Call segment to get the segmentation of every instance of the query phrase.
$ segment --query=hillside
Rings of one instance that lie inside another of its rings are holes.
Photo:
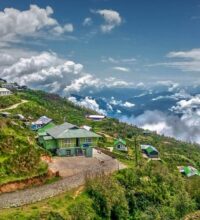
[[[57,197],[50,200],[21,209],[4,210],[0,215],[0,219],[9,219],[11,215],[20,216],[15,219],[40,219],[41,215],[45,219],[157,219],[181,219],[187,214],[200,209],[200,178],[196,176],[189,178],[182,176],[178,171],[177,166],[186,165],[191,165],[200,170],[200,146],[179,141],[152,133],[145,135],[143,130],[118,121],[118,120],[110,118],[97,122],[91,121],[85,118],[85,115],[95,113],[90,110],[76,106],[65,99],[53,94],[49,94],[39,91],[29,90],[25,92],[20,92],[9,97],[4,98],[0,97],[0,108],[5,108],[24,100],[28,101],[14,109],[8,110],[12,115],[19,114],[23,115],[31,120],[37,120],[40,116],[45,115],[53,119],[57,125],[66,121],[80,126],[84,124],[92,127],[94,131],[104,136],[98,144],[100,148],[105,148],[113,146],[113,142],[115,137],[119,136],[125,139],[130,148],[128,154],[121,153],[114,151],[113,155],[127,165],[128,169],[123,170],[116,173],[111,177],[100,177],[94,180],[89,181],[83,193],[81,193],[73,199],[74,194],[66,194],[65,197]],[[46,152],[38,146],[35,138],[36,134],[27,128],[24,123],[16,119],[10,118],[0,118],[0,184],[39,175],[43,173],[47,172],[47,165],[40,160],[40,155]],[[143,158],[139,150],[139,144],[150,144],[154,146],[159,150],[161,161],[149,161]],[[136,164],[136,153],[138,158],[138,164]],[[135,149],[135,136],[137,146]],[[64,206],[59,206],[60,202]]]

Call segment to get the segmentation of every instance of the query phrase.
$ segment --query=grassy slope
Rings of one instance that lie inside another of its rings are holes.
[[[0,96],[0,109],[6,108],[12,105],[19,103],[21,100],[18,96],[14,95],[9,95],[11,96]]]
[[[92,113],[94,112],[80,107],[76,107],[71,103],[55,95],[45,94],[47,93],[28,91],[30,92],[18,94],[18,96],[29,101],[30,102],[24,104],[13,110],[9,111],[13,113],[21,113],[27,117],[30,116],[35,119],[42,115],[46,115],[54,119],[55,123],[63,123],[64,120],[79,125],[86,124],[92,126],[95,131],[106,134],[99,144],[103,147],[108,146],[112,146],[114,137],[115,136],[119,135],[127,140],[130,150],[129,154],[130,158],[135,158],[134,139],[134,135],[137,135],[137,144],[151,144],[156,146],[160,152],[162,162],[155,162],[151,164],[158,170],[163,166],[163,172],[171,176],[175,179],[177,178],[187,186],[187,190],[191,196],[194,196],[200,192],[196,190],[200,183],[200,179],[195,177],[188,179],[181,176],[176,167],[178,165],[182,165],[191,164],[200,169],[200,149],[198,145],[181,142],[174,139],[158,135],[153,133],[147,136],[143,136],[143,130],[123,123],[119,123],[116,119],[107,119],[101,122],[93,122],[85,119],[85,114]],[[40,213],[44,211],[39,202],[38,204],[28,206],[24,208],[7,211],[2,212],[2,215],[8,217],[12,213],[27,216],[23,218],[27,220],[29,215]],[[8,124],[5,130],[7,135],[7,129],[12,129],[12,137],[19,136],[26,132],[26,137],[30,136],[35,146],[34,137],[33,139],[34,134],[26,129],[25,128],[21,130],[9,125]],[[48,207],[48,211],[52,211],[56,208],[59,213],[63,215],[63,206],[62,209],[50,204],[58,201],[60,197],[57,197],[43,202],[43,207]],[[121,160],[123,161],[135,169],[135,165],[134,160],[129,160],[125,157]],[[143,159],[139,155],[139,163],[142,168],[150,165]],[[15,139],[9,140],[10,134],[0,138],[3,142],[6,140],[12,141],[15,146],[16,141]],[[84,193],[77,199],[90,200]],[[66,202],[65,211],[70,203],[70,199],[66,201],[64,197],[61,202]],[[7,154],[4,153],[0,158],[0,162],[6,160]],[[29,140],[25,140],[27,144]],[[14,126],[20,126],[19,124]],[[17,219],[23,219],[22,217]],[[65,213],[66,217],[67,213]]]

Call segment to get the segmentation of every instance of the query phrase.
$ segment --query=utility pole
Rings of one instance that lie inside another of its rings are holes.
[[[135,134],[134,138],[135,152],[135,156],[136,166],[138,166],[138,155],[137,142],[137,137]]]

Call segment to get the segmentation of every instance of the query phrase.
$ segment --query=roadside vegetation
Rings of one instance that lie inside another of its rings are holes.
[[[3,109],[11,106],[12,105],[22,102],[21,101],[20,97],[16,96],[18,95],[11,95],[9,96],[0,96],[0,109]]]
[[[200,210],[200,177],[196,176],[189,178],[181,175],[176,166],[187,165],[191,165],[200,170],[200,146],[196,144],[187,143],[153,133],[145,134],[142,129],[119,122],[118,120],[109,118],[98,122],[94,122],[85,118],[85,114],[93,114],[95,112],[75,105],[65,99],[53,94],[48,94],[44,92],[31,90],[12,96],[29,101],[13,109],[8,111],[12,114],[22,114],[27,118],[34,120],[43,115],[45,115],[53,119],[56,124],[62,123],[66,121],[74,124],[81,125],[85,124],[91,126],[94,131],[102,135],[102,139],[98,142],[100,147],[108,151],[108,147],[113,147],[114,140],[118,137],[125,139],[129,148],[128,153],[113,151],[112,155],[127,165],[127,169],[119,171],[110,176],[103,176],[88,181],[83,191],[78,193],[73,191],[38,203],[19,208],[3,210],[0,211],[0,220],[9,219],[13,216],[17,219],[73,219],[77,220],[88,219],[136,219],[140,220],[163,219],[178,220],[189,214]],[[36,134],[28,129],[23,123],[17,120],[11,119],[0,118],[0,184],[20,178],[25,178],[46,172],[47,168],[45,164],[40,160],[41,150],[35,139]],[[142,157],[140,149],[140,144],[150,144],[156,147],[160,154],[161,161],[150,161]]]

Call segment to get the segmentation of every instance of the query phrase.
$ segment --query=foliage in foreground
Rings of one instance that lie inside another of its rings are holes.
[[[145,166],[134,169],[127,169],[119,171],[113,176],[105,176],[103,175],[92,180],[88,180],[84,192],[75,197],[76,192],[72,194],[68,193],[64,195],[49,199],[45,201],[24,207],[13,209],[5,210],[1,212],[0,219],[2,220],[9,219],[12,215],[17,220],[33,219],[37,220],[42,219],[46,220],[50,219],[71,220],[92,220],[94,219],[99,220],[103,219],[107,220],[111,219],[116,220],[169,220],[177,220],[184,219],[184,216],[192,212],[196,209],[197,203],[189,194],[187,191],[186,185],[181,176],[174,177],[167,168],[160,164],[146,164]]]
[[[10,95],[8,96],[0,96],[0,109],[2,108],[6,108],[10,106],[15,104],[20,103],[21,100],[18,96],[14,95]]]

